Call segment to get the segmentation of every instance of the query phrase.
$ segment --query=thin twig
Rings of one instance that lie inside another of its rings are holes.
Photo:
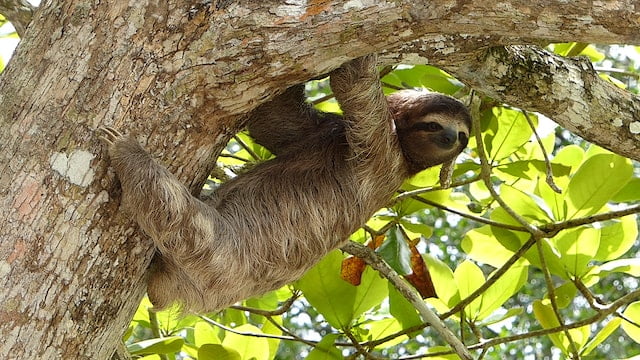
[[[208,323],[226,331],[239,335],[252,337],[265,338],[294,341],[298,341],[300,340],[290,336],[282,336],[262,333],[242,332],[226,326],[218,322],[203,315],[199,315],[199,317]],[[317,342],[311,341],[310,340],[309,342],[316,346]],[[306,339],[304,342],[307,343]]]
[[[418,196],[414,196],[412,199],[458,215],[480,223],[516,231],[527,232],[527,229],[521,226],[512,225],[503,223],[466,213],[444,206],[440,204],[427,199],[422,198]]]
[[[536,243],[534,236],[532,236],[498,269],[477,289],[464,299],[463,299],[451,309],[440,316],[443,320],[457,313],[468,305],[491,286],[519,260],[524,254],[527,251]]]
[[[390,206],[394,205],[409,197],[411,197],[425,193],[442,190],[446,189],[441,186],[434,186],[432,187],[424,188],[408,191],[398,190],[399,194],[391,201]],[[479,176],[475,176],[468,179],[463,180],[451,183],[449,187],[450,188],[462,186],[470,184],[481,179]]]
[[[255,314],[267,317],[278,316],[283,314],[289,310],[294,302],[299,298],[301,292],[295,292],[292,296],[277,309],[270,311],[265,310],[261,309],[246,307],[238,305],[231,306],[231,308],[241,311],[246,311]]]
[[[254,152],[252,148],[245,143],[238,135],[234,135],[233,138],[240,146],[244,149],[256,160],[264,160]]]
[[[550,160],[541,139],[538,134],[532,120],[530,118],[527,111],[521,110],[525,117],[529,125],[532,130],[544,157],[546,170],[546,183],[550,186],[552,190],[561,195],[562,191],[555,183],[553,177],[553,172]]]
[[[569,346],[574,359],[579,359],[580,357],[574,341],[568,329],[564,328],[564,321],[560,313],[555,293],[555,289],[548,266],[547,266],[545,257],[542,246],[542,239],[536,238],[536,246],[540,262],[541,268],[543,272],[548,293],[548,297],[550,301],[552,309],[558,322],[563,329],[563,333],[567,338],[569,342]]]
[[[471,355],[468,351],[465,346],[445,325],[436,314],[427,307],[425,302],[421,298],[403,279],[376,254],[372,250],[367,247],[352,241],[350,241],[341,248],[346,252],[364,260],[369,265],[390,281],[393,285],[418,311],[425,322],[429,323],[434,330],[438,332],[443,339],[452,347],[457,355],[464,359],[472,359]]]
[[[617,311],[620,307],[627,305],[639,299],[640,299],[640,289],[630,292],[607,306],[593,316],[586,319],[562,326],[558,326],[551,328],[531,331],[526,333],[503,337],[485,340],[468,347],[471,350],[477,350],[526,339],[539,337],[564,331],[566,329],[572,329],[590,325],[596,322],[603,320],[610,315],[614,315],[618,316]],[[399,358],[398,360],[403,360],[416,359],[433,356],[431,354],[425,354]],[[453,354],[453,351],[439,352],[439,356]]]
[[[157,312],[151,309],[148,309],[148,313],[150,322],[151,331],[154,337],[157,338],[163,338],[163,336],[160,330],[159,322],[157,318]],[[158,354],[159,358],[162,360],[168,360],[168,356],[165,354]]]
[[[556,223],[543,225],[539,228],[545,233],[545,237],[549,238],[554,236],[560,231],[565,229],[579,226],[613,219],[637,213],[640,213],[640,205],[636,205],[624,209],[612,211],[581,218],[573,219]]]
[[[510,207],[506,203],[497,193],[491,181],[491,167],[488,161],[482,139],[481,125],[479,116],[472,116],[473,122],[473,128],[476,140],[478,156],[479,156],[481,163],[481,177],[492,196],[508,214],[521,224],[530,233],[541,239],[545,235],[539,229],[528,222],[518,214]]]

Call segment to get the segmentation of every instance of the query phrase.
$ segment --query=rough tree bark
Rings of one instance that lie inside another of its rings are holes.
[[[461,1],[302,1],[298,2],[264,1],[105,1],[67,0],[46,3],[36,12],[15,55],[0,80],[0,289],[0,358],[104,359],[111,355],[144,290],[144,273],[153,252],[151,244],[119,209],[119,190],[94,131],[101,124],[110,124],[137,137],[196,193],[212,166],[216,155],[232,134],[242,127],[242,115],[288,86],[327,72],[346,60],[372,52],[388,49],[391,57],[403,56],[410,62],[430,61],[449,65],[456,74],[491,95],[513,92],[505,100],[521,101],[525,107],[536,99],[519,99],[516,85],[503,90],[499,84],[485,84],[480,76],[488,76],[501,66],[479,61],[482,47],[505,44],[562,41],[640,44],[637,33],[640,23],[638,4],[633,0],[591,1],[504,1],[499,4]],[[629,125],[631,153],[638,160],[638,136]],[[415,48],[402,44],[420,40],[429,47]],[[638,112],[620,122],[640,122]],[[481,74],[471,75],[474,65],[486,70]],[[562,83],[560,78],[559,88],[586,85]],[[637,109],[638,98],[629,98],[632,108]],[[574,126],[578,134],[589,126]]]

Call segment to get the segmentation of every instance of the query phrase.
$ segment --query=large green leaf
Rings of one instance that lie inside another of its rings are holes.
[[[628,305],[623,314],[626,318],[636,323],[634,324],[627,321],[623,321],[621,325],[626,334],[636,342],[640,344],[640,328],[636,324],[640,324],[640,302],[635,302]]]
[[[601,229],[600,240],[600,245],[597,253],[594,258],[597,260],[602,261],[617,259],[629,250],[635,242],[638,236],[638,228],[635,215],[631,215],[604,223]]]
[[[223,345],[217,344],[206,344],[199,347],[198,352],[198,360],[242,360],[241,356],[236,350],[224,347]]]
[[[460,295],[460,299],[465,299],[480,287],[485,281],[484,275],[479,267],[470,261],[465,260],[458,266],[454,272],[454,279]],[[465,308],[465,314],[470,318],[475,320],[478,313],[479,313],[481,306],[481,300],[477,298]]]
[[[154,354],[166,354],[178,352],[182,347],[184,343],[184,339],[179,336],[173,336],[169,337],[149,339],[127,345],[127,351],[133,355]]]
[[[389,282],[388,288],[389,298],[389,310],[392,316],[401,324],[403,329],[422,323],[422,321],[414,306]]]
[[[340,251],[336,250],[331,252],[301,278],[296,284],[310,304],[320,312],[331,326],[340,329],[350,326],[351,321],[372,307],[381,303],[383,299],[387,297],[387,283],[373,270],[368,268],[364,271],[360,286],[354,286],[341,279],[340,272],[343,257]]]
[[[539,239],[546,266],[552,274],[557,275],[565,279],[568,279],[568,275],[565,266],[559,256],[558,251],[555,247],[553,241],[543,238],[544,239]],[[534,246],[525,253],[525,258],[533,265],[539,268],[542,268],[542,264],[537,246]]]
[[[476,320],[482,320],[488,317],[496,310],[500,307],[523,286],[527,279],[527,274],[528,266],[525,265],[525,261],[519,260],[508,270],[491,286],[481,295],[480,300],[481,304],[478,313],[473,316]]]
[[[558,320],[548,299],[542,300],[543,301],[537,300],[533,304],[534,315],[543,328],[547,329],[559,326]],[[581,327],[568,330],[574,343],[574,346],[579,350],[587,343],[590,333],[590,325],[586,325]],[[555,346],[559,348],[565,355],[569,355],[570,342],[566,335],[562,332],[549,334],[549,336]]]
[[[565,198],[568,204],[567,219],[571,219],[595,214],[621,189],[622,189],[631,178],[633,170],[630,160],[615,154],[596,154],[585,161],[574,175],[569,184]]]
[[[215,329],[208,323],[204,321],[199,321],[194,326],[194,339],[196,347],[199,347],[206,344],[220,344],[220,340],[218,336],[218,331]]]
[[[640,277],[640,258],[633,258],[631,259],[620,259],[611,261],[599,266],[598,270],[602,273],[606,273],[617,272],[626,273],[632,276],[636,277]]]
[[[527,194],[520,190],[508,185],[504,184],[500,187],[500,195],[508,203],[509,207],[522,217],[531,222],[538,224],[543,224],[552,222],[552,212],[546,205],[544,201],[534,194]]]
[[[511,250],[507,249],[496,237],[492,231],[492,227],[487,225],[479,228],[473,229],[467,232],[461,243],[461,247],[467,255],[476,261],[491,265],[497,268],[501,266],[515,253]]]
[[[402,327],[398,321],[394,318],[384,318],[386,319],[374,320],[370,321],[364,324],[364,328],[368,330],[368,339],[373,340],[380,339],[385,337],[396,333],[402,329]],[[376,346],[377,349],[387,348],[395,345],[407,339],[405,336],[398,336],[391,340]]]
[[[348,326],[353,318],[353,304],[356,292],[356,287],[342,280],[339,276],[343,257],[337,249],[326,255],[320,262],[306,273],[296,284],[310,304],[318,310],[324,317],[326,321],[334,327],[340,329]]]
[[[353,301],[352,310],[353,308],[353,318],[357,318],[365,312],[381,303],[388,295],[388,282],[381,277],[378,272],[370,267],[366,267],[363,273],[360,285],[356,286],[356,292]]]
[[[622,321],[620,318],[614,318],[606,324],[586,345],[582,353],[583,357],[587,355],[592,351],[601,343],[609,337],[620,325]]]
[[[383,78],[384,82],[400,87],[407,87],[426,88],[448,94],[454,94],[464,85],[447,73],[435,67],[427,65],[416,65],[412,67],[397,69]]]
[[[580,227],[563,231],[552,240],[559,253],[560,260],[567,272],[579,278],[587,273],[589,263],[597,253],[600,242],[600,230],[592,227]]]
[[[624,187],[613,196],[612,201],[617,202],[634,202],[640,200],[640,178],[632,178]]]
[[[493,161],[499,161],[512,155],[530,139],[532,131],[523,114],[519,111],[511,109],[499,107],[492,108],[492,116],[487,119],[493,123],[490,127],[491,131],[485,133],[485,143],[488,153],[489,158]]]
[[[253,359],[258,360],[268,360],[269,354],[269,346],[266,338],[260,337],[249,337],[231,332],[227,332],[223,341],[222,344],[226,349],[232,349],[238,352],[242,360],[249,360]],[[249,324],[245,324],[235,328],[235,330],[242,333],[263,334],[262,331],[253,325]]]
[[[434,257],[426,253],[423,258],[429,270],[438,298],[450,308],[456,305],[461,300],[459,291],[455,285],[453,272],[445,263]]]

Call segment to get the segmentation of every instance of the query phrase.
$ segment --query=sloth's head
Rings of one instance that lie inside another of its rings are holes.
[[[410,173],[416,173],[427,168],[453,160],[467,146],[471,127],[471,116],[466,106],[459,101],[451,97],[436,93],[429,93],[411,90],[404,90],[392,94],[387,97],[395,122],[397,136]]]

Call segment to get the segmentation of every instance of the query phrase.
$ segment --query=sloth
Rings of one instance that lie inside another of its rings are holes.
[[[121,183],[123,207],[153,241],[157,250],[148,281],[148,295],[155,308],[162,309],[179,302],[184,311],[197,312],[217,311],[244,299],[278,288],[299,278],[328,252],[340,246],[378,210],[386,204],[405,179],[424,169],[453,160],[466,147],[471,126],[470,113],[461,102],[445,95],[412,91],[400,91],[385,97],[381,88],[374,54],[350,61],[330,73],[330,84],[344,116],[317,111],[306,103],[302,85],[293,86],[269,102],[257,107],[248,117],[248,129],[255,141],[269,149],[275,157],[224,183],[208,198],[197,199],[166,168],[159,164],[133,139],[110,127],[101,128],[101,138],[108,144],[110,161]]]

